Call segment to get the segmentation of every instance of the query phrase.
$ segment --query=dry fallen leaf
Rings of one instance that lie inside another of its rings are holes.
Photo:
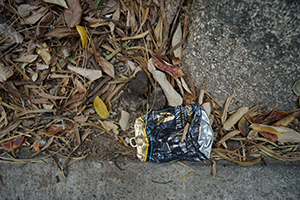
[[[45,27],[47,27],[52,23],[55,18],[55,17],[54,13],[50,11],[51,12],[49,12],[39,21],[38,26],[36,30],[36,36],[40,36],[41,35],[45,32],[47,28]]]
[[[77,79],[79,78],[75,78],[74,82],[77,87],[79,93],[85,93],[86,91],[86,89],[83,84],[82,84],[80,80]]]
[[[26,53],[21,53],[19,57],[13,60],[13,61],[18,62],[31,63],[35,61],[37,59],[38,55],[26,55]]]
[[[46,14],[48,10],[44,7],[40,7],[32,6],[28,4],[21,4],[18,8],[19,13],[20,13],[24,20],[22,20],[20,24],[34,24],[38,21]]]
[[[88,38],[86,30],[82,27],[78,25],[76,25],[76,28],[80,36],[82,44],[82,47],[85,48],[87,46],[88,42]]]
[[[42,131],[44,133],[49,136],[49,135],[53,135],[63,131],[67,131],[71,129],[72,127],[72,125],[70,124],[54,124],[50,125],[50,127]]]
[[[10,150],[18,147],[21,146],[24,141],[24,136],[20,136],[10,141],[6,141],[1,143],[1,144],[6,150]]]
[[[97,57],[98,61],[102,68],[104,72],[113,78],[115,78],[115,73],[114,66],[108,61],[99,54],[97,52]]]
[[[153,58],[153,64],[158,68],[161,70],[168,72],[171,76],[175,79],[179,77],[184,76],[184,74],[181,68],[180,67],[169,64],[164,61],[155,54],[154,53],[152,54]]]
[[[0,82],[6,81],[7,79],[13,75],[13,70],[10,68],[6,66],[4,66],[0,61]]]
[[[119,121],[119,123],[121,127],[122,130],[124,131],[128,130],[129,126],[129,124],[130,114],[127,112],[123,110],[121,112],[121,117]]]
[[[37,140],[33,143],[33,147],[38,153],[40,151],[40,147],[41,145],[39,140]]]
[[[68,69],[85,77],[92,81],[96,80],[100,78],[101,78],[102,74],[102,71],[101,70],[97,70],[81,68],[70,65],[68,65]]]
[[[236,124],[243,116],[243,115],[247,113],[249,109],[248,107],[241,107],[224,122],[223,127],[226,130],[230,130],[230,128]]]
[[[282,127],[272,126],[261,124],[253,124],[249,127],[256,131],[261,132],[265,132],[273,134],[276,134],[277,137],[279,142],[291,142],[293,143],[300,142],[300,133],[292,129],[286,127]]]
[[[70,30],[66,27],[60,27],[56,28],[47,33],[46,36],[52,37],[56,37],[60,39],[66,37],[76,37],[80,34],[77,31],[72,29]]]
[[[220,144],[231,138],[240,133],[240,131],[238,130],[234,130],[228,133],[218,141],[218,144]]]
[[[63,7],[68,9],[68,7],[65,1],[66,0],[42,0],[45,2],[55,4]]]
[[[110,113],[108,111],[106,106],[102,100],[97,96],[96,97],[93,104],[95,109],[97,113],[100,117],[106,119],[104,118],[108,118],[110,115]]]
[[[112,130],[115,135],[118,135],[119,134],[118,127],[113,121],[101,121],[99,120],[101,124],[103,127],[104,128],[108,131]]]
[[[155,80],[158,81],[158,82],[163,90],[168,101],[170,106],[178,106],[182,104],[183,100],[181,96],[179,95],[168,81],[166,78],[166,76],[163,72],[156,70],[152,71],[151,72]]]
[[[49,64],[50,60],[51,60],[51,56],[49,52],[50,51],[48,51],[44,49],[37,49],[36,51],[38,55],[42,58],[45,63],[45,64]]]
[[[80,0],[67,0],[67,2],[66,2],[69,8],[64,10],[64,16],[65,20],[69,27],[73,28],[80,23],[82,15],[82,8],[80,2]]]

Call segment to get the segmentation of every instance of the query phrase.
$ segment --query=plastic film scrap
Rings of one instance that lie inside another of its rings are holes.
[[[134,126],[135,128],[135,137],[131,138],[130,142],[132,146],[137,148],[137,156],[142,161],[156,162],[158,163],[176,160],[200,161],[202,160],[209,159],[213,140],[213,133],[210,125],[208,116],[199,104],[194,104],[190,105],[173,107],[158,111],[153,111],[137,119]],[[188,130],[184,135],[184,129]]]

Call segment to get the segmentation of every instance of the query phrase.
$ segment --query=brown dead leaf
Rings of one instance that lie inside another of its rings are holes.
[[[101,124],[103,127],[104,128],[108,131],[112,130],[115,135],[118,135],[119,134],[118,127],[113,121],[101,121],[99,120]]]
[[[176,78],[184,76],[184,74],[181,68],[177,66],[173,65],[170,64],[164,61],[159,57],[155,54],[154,53],[152,54],[153,60],[153,64],[158,68],[161,70],[168,72],[175,80]]]
[[[3,142],[1,144],[6,150],[10,150],[18,147],[22,145],[21,144],[24,142],[24,138],[26,137],[22,136],[20,136],[12,140]]]
[[[238,130],[234,130],[228,133],[218,141],[218,144],[220,144],[231,138],[240,133],[240,131]]]
[[[47,33],[46,36],[59,38],[60,39],[66,37],[78,37],[79,35],[79,33],[74,29],[69,30],[67,27],[59,27],[57,28],[56,28]]]
[[[249,108],[247,107],[241,107],[224,122],[223,127],[226,130],[230,130],[230,128],[236,124],[244,115],[245,114],[248,112]]]
[[[89,116],[84,115],[80,115],[80,116],[73,117],[74,121],[79,122],[77,123],[82,123],[87,121],[88,117]]]
[[[49,64],[50,60],[51,60],[51,56],[49,52],[50,51],[48,51],[45,49],[37,49],[36,51],[37,53],[42,59],[45,63],[45,64]]]
[[[22,20],[20,24],[22,25],[25,24],[29,24],[33,25],[34,24],[42,18],[47,12],[48,11],[47,8],[43,7],[40,7],[32,6],[28,4],[23,4],[18,7],[19,14],[20,12],[22,17],[23,16],[24,20]],[[24,16],[28,15],[29,12],[29,16],[28,17],[24,17]]]
[[[10,67],[4,66],[0,61],[0,82],[1,82],[5,81],[13,75],[13,71]]]
[[[81,82],[81,81],[77,79],[79,78],[75,78],[74,82],[77,88],[79,93],[85,93],[86,92],[86,88],[84,86]]]
[[[71,129],[72,127],[72,125],[70,124],[54,124],[50,125],[50,127],[42,131],[44,133],[49,136],[49,135],[53,135],[63,131],[67,131]]]
[[[21,96],[19,91],[14,85],[11,81],[4,81],[2,87],[3,85],[3,89],[4,89],[11,95],[15,98],[18,99],[20,99],[20,95]]]
[[[68,7],[65,1],[66,0],[42,0],[45,2],[58,5],[68,9]]]
[[[82,15],[82,9],[81,5],[80,0],[66,0],[67,5],[69,8],[68,10],[67,7],[64,11],[64,17],[66,22],[69,27],[73,28],[80,23]]]
[[[17,58],[12,61],[19,62],[27,63],[31,63],[33,62],[37,59],[38,55],[30,55],[25,53],[21,53],[18,58]]]
[[[104,58],[97,52],[97,57],[98,61],[102,68],[104,72],[113,78],[115,78],[115,73],[114,66],[108,61]]]
[[[55,17],[54,13],[50,11],[51,12],[49,12],[39,21],[38,26],[36,30],[36,35],[37,37],[44,33],[46,31],[46,27],[50,25],[53,21],[55,18]]]
[[[97,80],[97,79],[101,78],[102,74],[102,71],[100,70],[96,70],[88,69],[77,67],[70,65],[68,65],[68,69],[83,76],[87,78],[91,81]]]

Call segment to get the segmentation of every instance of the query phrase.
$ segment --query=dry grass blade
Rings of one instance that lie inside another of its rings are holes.
[[[240,133],[240,131],[238,130],[234,130],[228,133],[218,141],[218,144],[220,144],[224,142],[232,137],[233,137]]]
[[[217,171],[217,163],[213,160],[212,161],[213,163],[212,167],[212,171],[213,179],[215,179]]]
[[[232,162],[236,163],[242,166],[248,166],[253,165],[257,163],[262,159],[260,158],[259,158],[255,160],[247,162],[238,161],[230,158],[227,156],[218,151],[214,150],[212,151],[214,152],[220,156],[220,157],[229,161]]]

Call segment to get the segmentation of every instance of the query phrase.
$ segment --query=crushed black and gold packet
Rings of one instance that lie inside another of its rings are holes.
[[[137,148],[137,156],[142,161],[156,162],[158,163],[176,160],[201,161],[209,158],[213,141],[213,133],[210,125],[208,116],[199,104],[193,104],[191,105],[172,107],[158,111],[153,111],[136,119],[135,126],[135,137],[131,138],[130,142],[132,146]],[[188,131],[184,131],[185,128]]]

